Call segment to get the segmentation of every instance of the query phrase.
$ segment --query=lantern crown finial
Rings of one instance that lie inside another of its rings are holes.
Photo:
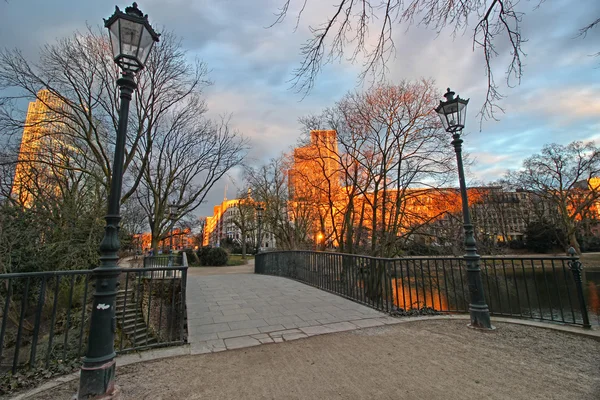
[[[140,11],[136,2],[133,2],[132,6],[129,6],[125,8],[125,12],[130,15],[142,18],[144,17],[144,14]]]
[[[450,101],[454,100],[454,97],[455,93],[453,90],[452,92],[450,88],[447,88],[447,92],[444,95],[444,96],[446,99],[446,101]]]

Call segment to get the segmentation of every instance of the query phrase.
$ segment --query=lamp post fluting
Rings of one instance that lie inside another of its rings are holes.
[[[446,131],[452,134],[452,144],[455,150],[458,170],[460,191],[462,204],[464,232],[465,236],[464,241],[466,252],[464,256],[466,263],[467,278],[470,297],[469,311],[470,315],[470,327],[481,329],[495,329],[491,324],[489,310],[485,298],[479,263],[480,257],[477,251],[473,225],[470,216],[469,207],[462,156],[462,145],[463,141],[460,136],[465,124],[466,109],[469,99],[462,99],[458,96],[454,97],[455,93],[448,88],[447,92],[444,96],[447,101],[440,101],[440,105],[435,110],[439,116]]]
[[[256,253],[259,253],[261,249],[262,235],[262,225],[263,213],[264,209],[261,205],[256,207],[257,215],[258,230],[257,235],[257,249]]]
[[[118,266],[120,242],[118,236],[120,219],[120,203],[129,106],[132,95],[137,86],[135,80],[135,73],[142,69],[154,42],[158,41],[159,36],[149,24],[146,16],[137,8],[137,4],[133,3],[132,7],[127,7],[123,13],[117,6],[115,13],[104,23],[110,33],[114,60],[122,68],[122,77],[117,80],[121,100],[112,174],[109,191],[108,210],[104,237],[100,245],[100,266],[95,269],[93,274],[95,290],[92,309],[87,351],[81,369],[78,399],[84,399],[115,395],[117,391],[115,385],[115,366],[114,335],[116,331],[115,302],[118,285],[117,279],[120,273]]]

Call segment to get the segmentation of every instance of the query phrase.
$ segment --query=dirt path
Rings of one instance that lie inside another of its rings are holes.
[[[203,355],[174,358],[118,368],[117,383],[121,387],[124,399],[278,399],[512,399],[585,399],[596,400],[600,398],[600,341],[548,330],[500,323],[495,333],[484,333],[468,329],[463,321],[423,321],[313,337],[295,341]],[[39,400],[69,399],[77,389],[76,381],[32,398]]]

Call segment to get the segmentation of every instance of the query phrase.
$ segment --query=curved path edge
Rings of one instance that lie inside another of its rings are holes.
[[[201,354],[203,353],[194,353],[190,345],[150,350],[138,353],[127,354],[117,357],[117,367],[144,362],[189,355]],[[502,317],[492,317],[492,322],[515,324],[520,325],[557,331],[590,338],[600,341],[600,330],[596,329],[588,330],[579,327],[510,318]],[[63,384],[76,380],[79,376],[79,372],[78,372],[56,378],[28,391],[13,397],[13,400],[23,400],[35,395]],[[385,319],[385,325],[390,325],[415,322],[437,320],[469,320],[469,315],[439,315],[437,316],[407,317],[396,318],[390,317]],[[340,332],[345,331],[367,329],[371,327],[357,327],[354,329],[346,329],[334,331],[308,333],[302,336],[296,335],[289,336],[281,341],[289,341],[317,335]]]

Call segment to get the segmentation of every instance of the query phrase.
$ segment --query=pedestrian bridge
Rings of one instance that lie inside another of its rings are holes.
[[[286,278],[253,274],[253,264],[246,269],[238,269],[236,274],[228,273],[229,268],[209,269],[190,272],[187,285],[188,340],[192,354],[215,352],[237,348],[297,339],[324,333],[346,331],[399,322],[385,314],[341,297]],[[220,269],[224,274],[215,275]]]

